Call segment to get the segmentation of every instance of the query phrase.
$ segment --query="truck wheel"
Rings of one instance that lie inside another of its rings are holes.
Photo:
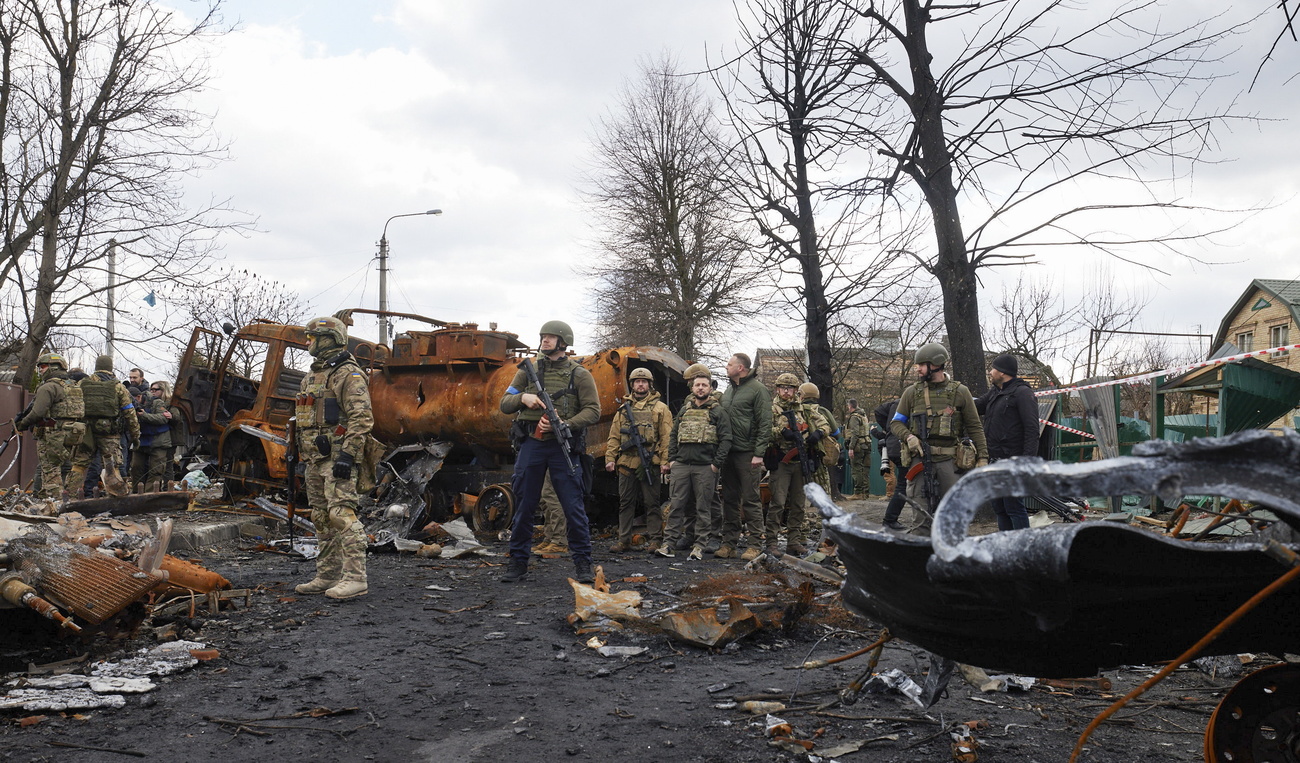
[[[477,533],[494,534],[509,527],[513,518],[514,500],[513,495],[508,485],[501,484],[487,487],[480,494],[470,514],[470,519],[473,524],[472,529]]]
[[[264,452],[261,446],[250,437],[240,436],[229,439],[224,447],[220,467],[227,497],[232,498],[259,494],[264,488],[257,480],[267,480],[269,475],[263,462]]]

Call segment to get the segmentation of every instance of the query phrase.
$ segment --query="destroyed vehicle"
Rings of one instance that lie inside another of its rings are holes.
[[[408,314],[355,309],[338,314],[348,323],[353,313],[380,314],[427,324],[431,329],[403,331],[389,346],[349,337],[349,350],[368,374],[375,421],[374,436],[387,448],[380,470],[380,491],[387,499],[417,505],[405,522],[410,528],[429,520],[443,521],[463,513],[478,532],[498,531],[509,524],[513,502],[509,487],[514,455],[508,437],[509,418],[497,407],[521,360],[535,353],[516,334]],[[196,326],[180,364],[172,403],[183,411],[184,455],[212,460],[231,493],[249,495],[284,489],[287,474],[282,440],[294,411],[296,394],[311,362],[303,327],[258,321],[239,329],[226,325],[224,335]],[[627,374],[635,368],[648,368],[665,402],[675,410],[689,393],[681,375],[688,364],[672,352],[657,347],[621,347],[575,358],[593,374],[600,392],[601,420],[586,432],[587,453],[595,463],[603,462],[605,442],[619,399],[628,394]],[[594,468],[589,512],[616,504],[616,478]]]
[[[846,605],[905,639],[944,657],[980,667],[1040,677],[1080,677],[1125,664],[1149,664],[1174,659],[1288,569],[1277,557],[1287,555],[1300,523],[1300,434],[1254,430],[1181,444],[1154,441],[1137,446],[1131,456],[1073,465],[1016,457],[971,472],[946,494],[935,512],[932,538],[895,533],[836,507],[816,484],[805,490],[822,513],[849,575],[842,590]],[[968,537],[967,528],[981,505],[995,496],[1034,495],[1154,495],[1175,506],[1183,495],[1216,495],[1250,501],[1272,510],[1277,518],[1269,533],[1288,540],[1279,553],[1276,540],[1259,534],[1223,543],[1194,543],[1116,522],[1072,523]],[[1300,588],[1290,584],[1252,610],[1201,652],[1207,655],[1262,651],[1277,654],[1300,652]]]

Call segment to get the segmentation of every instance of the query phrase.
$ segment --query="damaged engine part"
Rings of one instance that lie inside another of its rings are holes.
[[[836,507],[816,484],[805,491],[822,513],[849,575],[843,589],[845,604],[904,639],[945,657],[986,668],[1044,677],[1083,677],[1119,665],[1172,660],[1283,571],[1258,538],[1211,544],[1175,540],[1120,523],[1085,522],[967,537],[967,529],[978,508],[991,498],[1010,495],[1156,495],[1173,505],[1186,493],[1231,496],[1265,505],[1292,527],[1300,525],[1300,435],[1289,431],[1280,436],[1257,430],[1182,444],[1155,441],[1136,446],[1134,456],[1070,465],[1016,457],[970,472],[945,495],[937,510],[931,539],[893,533]],[[1300,651],[1300,619],[1289,615],[1300,607],[1300,591],[1293,586],[1276,594],[1213,642],[1205,654]]]

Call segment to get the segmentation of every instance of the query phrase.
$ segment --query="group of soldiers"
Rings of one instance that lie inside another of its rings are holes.
[[[819,401],[819,388],[787,372],[778,376],[772,391],[763,386],[748,355],[736,352],[727,362],[728,387],[719,392],[707,366],[695,362],[683,371],[690,394],[674,415],[663,401],[649,369],[635,368],[628,376],[629,394],[611,424],[603,468],[617,474],[620,505],[615,553],[632,550],[634,520],[641,509],[647,516],[644,551],[671,558],[684,551],[691,561],[705,557],[753,559],[762,553],[779,554],[782,534],[786,553],[805,556],[810,538],[820,537],[820,518],[807,514],[804,486],[814,480],[833,493],[828,468],[839,460],[839,424]],[[600,399],[593,376],[567,353],[575,338],[569,324],[552,320],[541,327],[538,357],[523,362],[500,402],[500,411],[513,416],[512,437],[517,453],[512,483],[515,502],[505,583],[525,578],[533,548],[534,519],[545,491],[563,520],[548,523],[547,546],[565,543],[580,582],[592,582],[592,544],[584,500],[590,477],[583,468],[586,429],[600,421]],[[294,446],[300,464],[319,546],[314,579],[295,588],[299,592],[349,600],[367,593],[365,531],[358,517],[358,479],[368,464],[373,416],[366,375],[348,350],[347,325],[337,317],[320,317],[304,326],[313,362],[296,399]],[[19,429],[34,428],[39,447],[44,495],[55,499],[64,496],[63,466],[72,464],[68,484],[76,486],[97,454],[107,475],[119,469],[123,435],[135,448],[162,434],[177,413],[166,405],[171,390],[158,382],[147,399],[134,398],[113,375],[111,357],[98,357],[94,375],[71,380],[64,357],[49,352],[38,359],[41,382],[31,407],[14,425]],[[949,489],[962,469],[987,462],[988,451],[970,390],[946,375],[947,350],[936,344],[923,346],[916,356],[917,382],[902,392],[888,426],[902,447],[902,457],[932,460],[941,491]],[[867,451],[865,415],[850,401],[846,441],[851,462],[860,470]],[[961,464],[960,442],[972,439],[975,464]],[[772,497],[765,508],[759,490],[765,472]],[[669,502],[661,508],[662,480],[669,481]]]
[[[169,405],[170,389],[163,381],[146,386],[142,378],[134,380],[148,389],[124,384],[114,376],[112,356],[102,355],[96,359],[95,371],[88,375],[69,369],[66,359],[58,353],[43,353],[36,365],[40,380],[31,405],[13,421],[16,431],[32,430],[37,445],[41,482],[39,496],[51,500],[81,497],[88,470],[98,458],[105,493],[121,497],[133,486],[142,487],[160,486],[169,476],[174,445],[170,434],[179,421],[179,410]],[[132,450],[128,485],[122,478],[124,438]]]

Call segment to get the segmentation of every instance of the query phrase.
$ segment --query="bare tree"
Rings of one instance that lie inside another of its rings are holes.
[[[1066,380],[1075,380],[1088,371],[1089,361],[1115,348],[1123,337],[1120,333],[1134,328],[1150,299],[1140,294],[1126,292],[1116,286],[1102,269],[1076,300],[1068,300],[1051,279],[1031,280],[1021,274],[1013,285],[1004,288],[994,311],[995,317],[988,335],[990,350],[1010,353],[1033,362],[1047,377],[1052,386],[1061,386],[1063,379],[1052,366],[1054,362],[1063,363],[1067,371]]]
[[[588,272],[592,282],[599,339],[612,345],[649,344],[669,347],[686,359],[696,359],[713,347],[724,331],[748,312],[754,273],[745,254],[748,247],[729,209],[719,173],[718,126],[705,100],[691,80],[678,74],[672,58],[664,57],[653,63],[642,63],[639,80],[624,87],[616,112],[602,120],[593,139],[594,155],[590,189],[586,195],[600,226],[601,259]]]
[[[788,311],[803,321],[810,379],[820,387],[823,405],[832,405],[835,386],[831,335],[842,312],[878,306],[901,275],[894,267],[898,251],[905,246],[862,214],[856,199],[838,193],[846,178],[845,156],[857,143],[851,119],[865,112],[863,85],[852,83],[856,51],[847,40],[855,15],[836,0],[751,0],[742,10],[741,52],[733,64],[713,75],[725,102],[735,144],[729,155],[730,182],[755,223],[765,245],[762,266],[779,289]]]
[[[29,329],[19,350],[18,373],[25,376],[56,327],[76,334],[91,327],[92,311],[103,306],[111,239],[117,239],[118,279],[151,288],[160,283],[200,285],[213,234],[224,226],[220,205],[188,207],[180,190],[183,179],[220,157],[221,147],[211,136],[208,117],[192,110],[192,97],[206,85],[202,40],[215,33],[216,0],[192,20],[147,0],[12,0],[0,6],[0,151],[4,166],[0,184],[0,299],[19,308]]]
[[[165,309],[157,318],[143,320],[144,329],[163,337],[152,344],[165,346],[167,359],[173,363],[178,362],[190,338],[190,327],[203,326],[228,332],[258,321],[300,326],[312,317],[312,305],[288,286],[244,269],[221,268],[216,273],[221,289],[191,289],[181,286],[165,286],[158,294]],[[254,343],[244,343],[232,358],[232,370],[244,376],[260,377],[264,348]],[[170,328],[178,325],[185,329]]]
[[[977,277],[979,268],[1020,264],[1060,246],[1085,246],[1125,260],[1152,253],[1186,255],[1173,244],[1213,232],[1195,221],[1175,182],[1215,147],[1215,129],[1231,117],[1213,108],[1206,92],[1215,79],[1219,45],[1240,28],[1221,17],[1175,21],[1158,0],[1134,0],[1106,8],[1063,0],[994,0],[938,4],[931,0],[841,1],[861,19],[855,63],[871,84],[874,97],[857,123],[879,154],[893,160],[888,172],[863,175],[854,189],[870,198],[882,198],[902,207],[922,202],[929,212],[936,246],[919,260],[940,285],[956,375],[978,390],[985,388]]]

